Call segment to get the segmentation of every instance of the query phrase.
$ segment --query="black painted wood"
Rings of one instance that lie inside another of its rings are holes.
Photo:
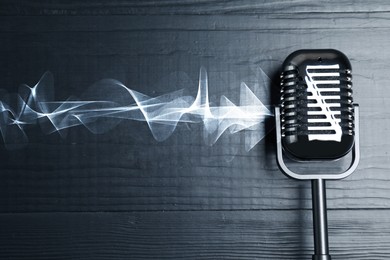
[[[334,48],[342,50],[350,57],[354,70],[355,101],[361,105],[362,158],[358,171],[346,180],[329,184],[329,208],[387,208],[389,199],[387,154],[389,150],[387,132],[388,117],[385,109],[388,96],[385,86],[387,82],[387,37],[390,24],[383,13],[367,20],[365,15],[345,12],[340,14],[331,23],[321,15],[310,16],[306,22],[291,15],[284,17],[267,14],[259,18],[245,15],[227,16],[89,17],[2,17],[2,37],[0,43],[0,84],[10,92],[16,92],[20,83],[35,84],[46,70],[53,71],[58,100],[63,100],[70,96],[79,96],[92,84],[101,78],[116,78],[133,89],[154,96],[185,87],[191,95],[196,95],[198,71],[201,65],[207,66],[210,78],[210,96],[217,102],[219,96],[224,94],[233,99],[237,95],[240,82],[255,77],[259,67],[274,79],[285,56],[298,48]],[[240,150],[232,161],[233,148],[241,145],[232,141],[224,141],[211,148],[204,144],[199,126],[193,126],[191,131],[181,127],[164,143],[156,143],[144,123],[123,123],[105,135],[93,135],[82,127],[73,128],[63,140],[56,134],[46,136],[37,128],[29,129],[30,144],[23,150],[3,151],[1,191],[1,211],[84,211],[93,197],[95,202],[88,210],[93,210],[208,209],[308,208],[308,185],[286,179],[279,172],[275,163],[273,137],[272,133],[250,153]],[[179,71],[188,74],[183,87],[183,80],[172,74]],[[220,26],[226,21],[225,27],[213,26],[214,19]],[[166,80],[168,74],[174,81]],[[298,190],[304,186],[302,195]],[[186,26],[193,26],[187,31]],[[273,103],[266,99],[265,103]],[[305,199],[302,203],[301,194]]]
[[[103,78],[115,78],[131,88],[154,97],[184,87],[190,95],[196,96],[199,68],[205,65],[209,74],[210,98],[217,103],[222,94],[236,102],[241,80],[252,84],[260,68],[277,84],[278,73],[285,57],[294,50],[304,48],[334,48],[343,51],[352,61],[354,80],[354,98],[361,108],[361,142],[362,158],[358,170],[347,179],[328,183],[328,205],[330,209],[331,248],[336,259],[389,259],[388,212],[390,203],[389,146],[388,130],[390,119],[386,108],[390,95],[387,89],[390,32],[389,5],[384,1],[340,1],[336,2],[288,1],[283,2],[247,1],[10,1],[0,2],[0,87],[14,94],[22,82],[33,86],[45,71],[50,70],[54,74],[56,99],[64,100],[70,96],[80,97],[93,83]],[[154,140],[144,122],[123,122],[104,135],[94,135],[81,126],[70,129],[64,139],[55,133],[46,136],[38,127],[28,129],[29,143],[25,148],[10,152],[0,144],[0,258],[62,259],[77,258],[88,259],[143,258],[174,259],[308,259],[311,253],[310,198],[310,183],[290,180],[281,174],[275,163],[274,136],[272,132],[249,153],[241,149],[240,139],[224,139],[212,147],[203,143],[200,125],[181,125],[169,139],[160,143]],[[273,97],[263,96],[265,104],[275,104],[276,85],[262,93],[273,93]]]
[[[343,1],[314,3],[309,0],[271,2],[264,0],[257,1],[245,0],[230,0],[226,1],[212,0],[201,1],[193,0],[144,1],[130,0],[125,1],[117,0],[108,2],[99,0],[88,1],[87,3],[76,0],[61,0],[53,1],[47,0],[31,1],[21,1],[3,0],[1,14],[4,15],[109,15],[132,15],[136,14],[159,15],[182,15],[194,14],[198,15],[223,14],[276,14],[280,13],[285,14],[307,14],[314,13],[318,14],[341,13],[383,13],[389,11],[389,5],[386,1],[378,0],[370,1],[370,4],[362,0],[352,2],[344,0]]]
[[[157,259],[296,259],[310,259],[312,254],[311,221],[311,211],[283,211],[222,211],[184,212],[180,211],[115,213],[106,212],[92,213],[44,213],[0,214],[0,258],[5,259]],[[390,254],[388,244],[390,237],[388,210],[331,210],[329,214],[331,255],[334,260],[351,259],[374,260],[387,259]]]

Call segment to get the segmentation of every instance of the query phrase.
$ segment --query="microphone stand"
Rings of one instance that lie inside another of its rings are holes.
[[[300,174],[293,171],[288,168],[284,161],[282,139],[281,132],[280,111],[280,107],[275,107],[276,133],[277,159],[278,165],[282,172],[289,177],[300,180],[311,180],[312,188],[312,206],[313,222],[314,244],[314,250],[315,254],[312,256],[312,260],[331,260],[331,257],[329,253],[328,232],[326,196],[325,179],[334,179],[332,180],[342,179],[348,176],[357,168],[360,158],[359,131],[359,106],[355,104],[354,106],[355,126],[355,141],[352,150],[352,160],[348,169],[341,173],[335,174]]]
[[[329,253],[328,232],[327,213],[326,198],[326,194],[325,179],[314,179],[311,181],[312,189],[312,206],[313,220],[314,242],[314,250],[315,254],[313,255],[312,260],[331,260],[331,257]]]

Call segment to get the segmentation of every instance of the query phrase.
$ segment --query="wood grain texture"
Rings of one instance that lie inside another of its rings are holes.
[[[0,214],[0,258],[6,259],[176,259],[310,259],[312,243],[311,216],[310,211],[290,211],[240,211],[172,212],[92,213],[50,213]],[[374,210],[370,211],[354,210],[333,210],[329,212],[330,232],[330,240],[332,259],[349,259],[372,260],[388,259],[390,255],[388,244],[390,240],[390,222],[388,210]]]
[[[370,5],[365,1],[360,0],[352,2],[347,0],[339,1],[329,1],[317,3],[307,0],[281,1],[269,1],[263,0],[259,1],[243,0],[236,1],[230,0],[226,1],[214,0],[178,0],[148,1],[124,0],[106,1],[96,0],[85,2],[77,0],[65,1],[67,0],[53,1],[46,0],[32,1],[22,1],[2,0],[1,5],[0,14],[5,15],[132,15],[136,14],[149,15],[180,15],[195,14],[200,15],[227,14],[276,14],[280,13],[284,14],[293,13],[297,14],[320,13],[328,14],[337,12],[366,13],[388,12],[390,7],[387,2],[379,0],[370,1]]]
[[[18,1],[2,0],[0,4],[0,88],[14,94],[22,82],[33,86],[47,69],[53,73],[57,100],[64,100],[70,96],[80,97],[93,83],[103,78],[115,78],[131,88],[154,97],[184,87],[190,95],[196,95],[197,81],[200,65],[208,69],[211,101],[218,104],[220,95],[225,95],[237,103],[238,88],[242,80],[252,87],[262,69],[276,84],[270,89],[262,89],[262,101],[270,106],[276,103],[278,76],[282,62],[289,53],[301,48],[334,48],[343,51],[353,63],[354,99],[361,106],[361,162],[357,171],[347,179],[328,183],[329,224],[332,259],[386,260],[390,258],[390,173],[390,139],[388,133],[390,118],[387,110],[390,93],[388,89],[388,73],[390,22],[390,4],[383,0],[365,1],[250,1],[189,0],[149,1],[101,1],[59,0]],[[123,122],[106,134],[94,135],[82,127],[71,128],[63,139],[57,134],[45,135],[38,126],[27,129],[29,144],[23,149],[10,151],[0,146],[0,259],[309,259],[312,252],[310,183],[291,180],[281,174],[276,165],[273,131],[250,152],[243,151],[241,138],[225,138],[212,147],[204,144],[201,125],[181,125],[166,142],[155,142],[144,122]],[[337,163],[326,170],[340,169],[343,163]]]
[[[361,107],[361,139],[362,159],[358,170],[349,179],[329,183],[329,208],[388,208],[390,203],[389,140],[387,132],[390,119],[385,108],[390,96],[387,90],[388,35],[390,31],[390,22],[385,15],[375,13],[368,19],[360,13],[341,13],[336,19],[326,23],[326,16],[308,14],[306,19],[267,15],[261,18],[243,15],[225,16],[81,17],[2,17],[0,49],[0,84],[10,92],[16,92],[20,83],[35,84],[46,69],[53,71],[58,100],[63,100],[72,95],[79,96],[93,83],[102,78],[116,78],[133,89],[153,96],[183,88],[182,81],[171,82],[161,79],[178,71],[186,72],[189,80],[183,85],[192,95],[196,94],[198,72],[201,65],[208,67],[210,79],[210,95],[215,101],[223,93],[234,100],[241,80],[251,82],[259,67],[275,80],[284,59],[290,52],[302,48],[335,48],[345,52],[353,63],[355,100]],[[82,127],[72,129],[64,140],[55,134],[45,136],[38,128],[27,130],[31,143],[23,150],[12,151],[2,150],[0,205],[2,212],[25,211],[116,211],[139,210],[282,209],[310,208],[309,184],[287,179],[277,170],[274,153],[274,141],[272,133],[251,152],[233,150],[240,145],[239,141],[221,141],[214,148],[204,145],[201,135],[201,127],[193,126],[191,130],[182,127],[166,142],[156,143],[143,123],[124,123],[105,135],[94,136]],[[271,105],[273,100],[262,100]]]

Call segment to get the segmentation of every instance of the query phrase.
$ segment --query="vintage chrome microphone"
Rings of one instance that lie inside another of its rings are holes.
[[[281,100],[280,107],[275,108],[277,147],[277,160],[280,168],[287,176],[301,180],[312,180],[313,225],[314,233],[314,251],[313,260],[330,260],[328,238],[325,179],[341,179],[350,175],[357,167],[359,160],[359,114],[358,105],[353,105],[352,92],[352,86],[351,65],[347,57],[339,51],[330,49],[322,50],[298,50],[287,57],[283,65],[283,71],[281,75]],[[296,173],[286,166],[284,155],[296,161],[303,162],[308,161],[318,163],[339,159],[352,152],[352,160],[348,169],[339,173],[331,173],[326,171],[319,173]]]

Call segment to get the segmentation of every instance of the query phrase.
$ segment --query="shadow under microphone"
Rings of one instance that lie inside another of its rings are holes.
[[[283,173],[292,178],[300,180],[311,180],[312,186],[312,202],[314,238],[314,251],[313,260],[330,260],[328,236],[325,180],[335,180],[347,177],[356,169],[360,159],[359,146],[359,106],[353,103],[352,92],[352,74],[351,65],[347,57],[339,51],[331,49],[319,49],[317,50],[299,50],[289,55],[283,64],[283,71],[281,75],[281,94],[280,105],[275,108],[277,151],[277,160],[279,167]],[[309,162],[319,164],[343,158],[350,153],[352,154],[351,165],[344,171],[336,173],[323,171],[324,172],[298,173],[290,169],[286,164],[285,157],[302,163]]]

